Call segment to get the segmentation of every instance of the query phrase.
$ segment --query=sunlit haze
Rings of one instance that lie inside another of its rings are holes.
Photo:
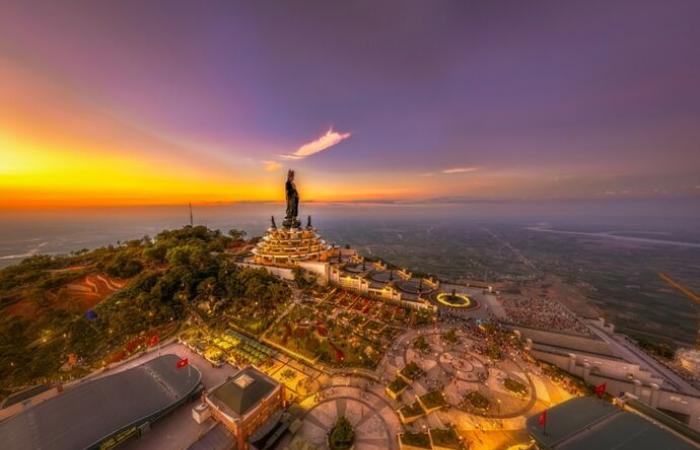
[[[0,15],[0,209],[34,209],[76,206],[205,203],[282,199],[279,183],[287,168],[298,169],[300,188],[306,201],[396,201],[440,199],[663,198],[700,196],[700,60],[697,56],[699,3],[694,1],[550,2],[545,3],[499,2],[314,2],[297,3],[237,2],[169,2],[167,7],[153,2],[27,2],[3,0]]]

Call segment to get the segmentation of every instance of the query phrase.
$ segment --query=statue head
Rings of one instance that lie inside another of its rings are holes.
[[[293,181],[294,179],[295,171],[290,169],[289,171],[288,169],[287,180],[289,181]]]

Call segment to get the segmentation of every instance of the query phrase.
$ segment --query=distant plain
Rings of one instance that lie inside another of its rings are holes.
[[[585,315],[599,314],[612,321],[619,329],[634,336],[671,341],[677,345],[690,345],[695,341],[700,308],[659,279],[658,273],[663,271],[696,292],[700,292],[700,215],[697,200],[652,203],[631,201],[620,206],[603,202],[494,202],[439,204],[304,204],[301,214],[311,214],[313,224],[329,242],[341,245],[350,244],[366,256],[379,257],[415,271],[430,273],[452,280],[486,280],[501,287],[518,285],[549,286],[552,280],[542,281],[542,276],[555,277],[572,290],[561,290],[566,305]],[[0,268],[39,253],[57,254],[102,246],[157,233],[162,229],[182,226],[189,221],[187,206],[89,209],[67,211],[0,212]],[[244,203],[230,205],[194,206],[194,222],[225,231],[231,228],[243,229],[250,237],[263,234],[273,213],[280,222],[283,207],[275,203]]]

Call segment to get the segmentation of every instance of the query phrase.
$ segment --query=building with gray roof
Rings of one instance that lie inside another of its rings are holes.
[[[205,395],[205,400],[211,409],[213,417],[224,425],[236,438],[238,450],[244,450],[249,448],[249,438],[264,425],[274,427],[275,423],[269,423],[286,405],[284,386],[275,380],[251,366],[242,369],[224,382],[208,391]]]
[[[86,381],[68,389],[59,395],[0,422],[0,447],[16,450],[44,449],[65,450],[93,449],[107,443],[114,444],[125,438],[138,435],[139,431],[176,407],[201,392],[201,373],[191,365],[181,368],[175,367],[180,357],[168,353],[138,366],[110,375]]]
[[[540,450],[577,450],[600,449],[633,450],[653,450],[662,449],[687,450],[700,448],[692,430],[678,423],[676,427],[672,428],[653,418],[618,407],[594,397],[584,397],[571,399],[548,410],[545,428],[539,424],[539,414],[527,419],[527,430]]]

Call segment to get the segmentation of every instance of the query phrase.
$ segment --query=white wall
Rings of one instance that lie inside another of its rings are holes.
[[[325,284],[329,281],[330,277],[330,264],[326,262],[314,261],[301,261],[303,262],[298,262],[298,266],[306,270],[319,276],[319,280],[318,280],[320,284]]]
[[[568,355],[534,349],[530,352],[536,358],[554,365],[582,379],[590,385],[599,385],[606,382],[607,392],[614,396],[618,396],[622,393],[628,392],[634,395],[641,401],[651,406],[690,416],[688,426],[700,432],[700,398],[682,394],[663,389],[663,380],[655,377],[637,366],[624,362],[574,354]],[[633,379],[628,379],[626,375],[628,371],[633,374]],[[591,370],[594,367],[599,367],[598,371]]]
[[[293,272],[291,268],[287,268],[271,266],[259,264],[249,263],[237,263],[238,265],[247,267],[256,268],[261,268],[266,270],[270,273],[279,277],[286,280],[294,280],[294,276]]]

